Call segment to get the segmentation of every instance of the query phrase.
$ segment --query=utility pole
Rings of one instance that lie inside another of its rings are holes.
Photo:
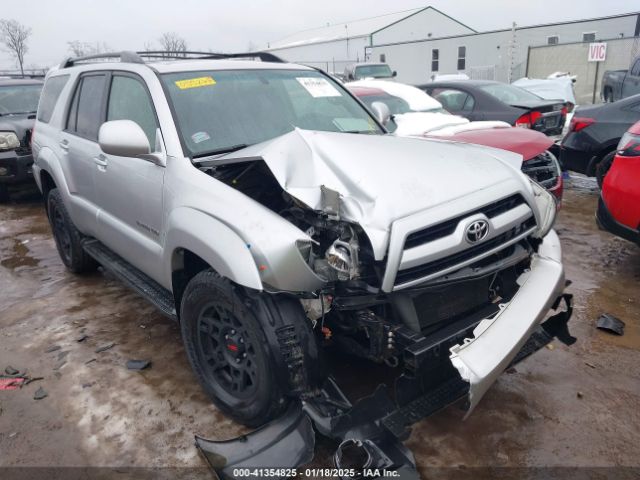
[[[517,23],[513,22],[511,32],[511,39],[509,43],[508,62],[509,67],[508,68],[507,77],[508,83],[511,83],[513,79],[512,77],[513,75],[514,65],[516,54],[517,43],[516,42],[516,24]]]

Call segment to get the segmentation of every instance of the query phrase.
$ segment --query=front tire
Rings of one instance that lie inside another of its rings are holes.
[[[73,223],[64,204],[60,193],[56,187],[49,192],[47,199],[47,212],[57,249],[61,259],[68,270],[74,273],[82,273],[94,271],[98,268],[97,262],[91,257],[86,252],[82,247],[82,235]]]
[[[6,203],[8,202],[10,198],[8,185],[4,184],[0,184],[0,203]]]
[[[204,390],[219,409],[234,420],[250,427],[257,427],[278,416],[289,403],[277,379],[277,369],[262,327],[260,314],[266,310],[259,304],[249,309],[246,304],[243,289],[211,270],[206,270],[196,275],[187,285],[181,303],[181,327],[184,344],[191,366]],[[258,298],[257,302],[264,301]]]

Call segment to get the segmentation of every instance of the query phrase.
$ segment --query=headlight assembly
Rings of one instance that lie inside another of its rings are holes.
[[[20,146],[20,142],[16,134],[13,132],[2,131],[4,132],[0,132],[0,151],[13,150]]]
[[[532,235],[537,238],[542,238],[546,236],[552,228],[555,221],[557,210],[557,206],[555,197],[535,181],[530,180],[532,186],[534,197],[540,217],[537,231]]]

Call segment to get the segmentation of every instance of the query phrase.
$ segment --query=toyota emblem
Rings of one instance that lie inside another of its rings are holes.
[[[466,238],[469,243],[475,243],[479,242],[485,238],[488,234],[489,230],[489,225],[487,221],[483,220],[477,220],[468,225],[465,232]]]

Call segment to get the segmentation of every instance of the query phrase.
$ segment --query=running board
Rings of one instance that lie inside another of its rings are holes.
[[[103,244],[97,240],[93,239],[86,239],[81,242],[84,250],[107,270],[133,290],[154,305],[166,316],[176,321],[178,320],[175,308],[173,294],[142,272],[134,267]]]

